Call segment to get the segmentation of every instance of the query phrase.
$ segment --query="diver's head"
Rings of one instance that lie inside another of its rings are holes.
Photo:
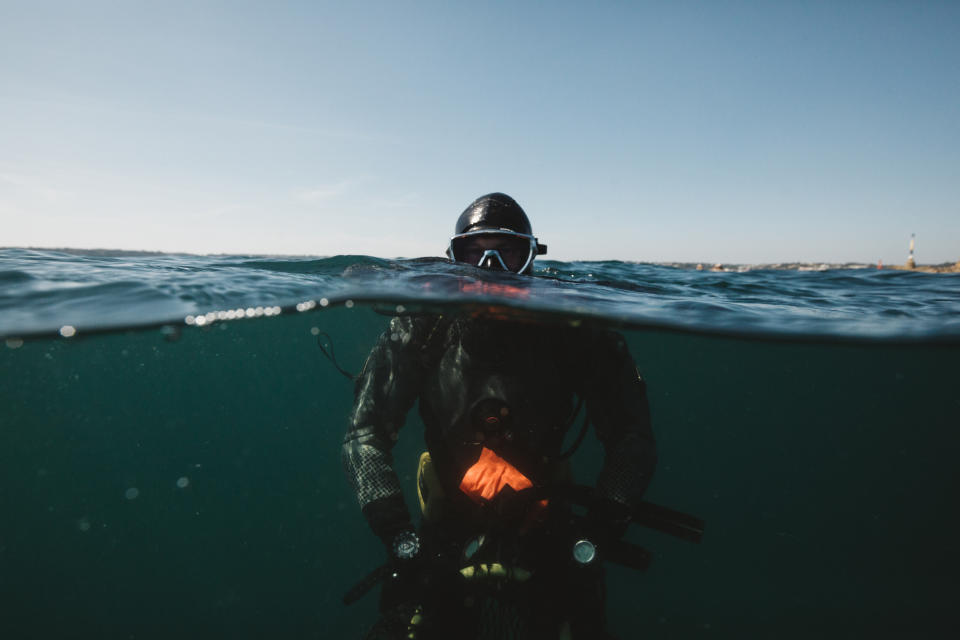
[[[465,209],[458,219],[447,252],[451,260],[494,270],[502,270],[528,274],[532,272],[535,256],[546,254],[547,246],[539,243],[532,233],[532,227],[524,211],[511,197],[501,193],[492,193],[479,197]]]

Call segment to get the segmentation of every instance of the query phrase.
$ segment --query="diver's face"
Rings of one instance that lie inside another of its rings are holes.
[[[519,273],[533,256],[529,239],[523,237],[498,234],[479,234],[471,236],[458,238],[455,244],[455,260],[493,270],[507,270]]]

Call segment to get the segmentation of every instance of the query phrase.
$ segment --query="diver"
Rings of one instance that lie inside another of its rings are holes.
[[[373,348],[357,380],[354,403],[342,449],[342,462],[368,524],[385,546],[394,568],[381,594],[381,617],[375,637],[418,637],[416,624],[440,637],[465,637],[472,597],[464,599],[454,583],[444,583],[435,566],[450,557],[446,574],[458,578],[484,572],[514,579],[519,606],[531,637],[572,638],[606,638],[603,569],[584,570],[557,559],[555,536],[568,508],[561,500],[542,500],[516,511],[509,503],[525,489],[572,482],[564,438],[582,404],[605,453],[595,488],[601,499],[587,516],[591,537],[602,542],[619,540],[628,526],[631,507],[639,502],[654,473],[656,455],[645,385],[620,333],[582,325],[537,322],[494,314],[396,316]],[[477,198],[459,217],[446,254],[453,262],[532,278],[534,258],[545,253],[523,209],[506,194],[494,193]],[[422,515],[419,532],[413,525],[391,453],[405,419],[416,401],[425,429],[426,452],[421,456],[417,481]],[[498,539],[496,550],[482,550],[486,539]],[[474,553],[477,571],[461,569]],[[516,287],[517,275],[499,274]],[[423,576],[431,559],[435,575]],[[477,564],[485,556],[491,564]]]

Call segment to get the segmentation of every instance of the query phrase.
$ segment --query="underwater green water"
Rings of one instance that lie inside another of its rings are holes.
[[[321,354],[312,327],[332,335],[340,365],[355,372],[389,319],[361,305],[186,328],[177,339],[158,330],[7,341],[0,355],[0,638],[357,638],[377,613],[374,594],[348,609],[339,600],[345,590],[384,559],[380,543],[369,533],[341,470],[339,452],[353,387]],[[708,527],[702,544],[694,545],[636,527],[628,536],[654,552],[654,564],[646,574],[610,567],[608,606],[612,629],[620,638],[952,637],[960,571],[957,505],[960,409],[956,370],[960,346],[757,341],[650,330],[626,332],[634,358],[648,381],[660,465],[646,499],[705,518]],[[395,453],[410,495],[423,428],[414,408]],[[600,464],[600,450],[592,435],[573,459],[578,480],[589,483]]]

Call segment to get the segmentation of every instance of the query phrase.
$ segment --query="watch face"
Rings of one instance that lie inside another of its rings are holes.
[[[419,553],[420,543],[418,536],[412,531],[405,531],[400,533],[394,538],[393,545],[394,555],[398,558],[404,560],[413,558]]]
[[[573,548],[573,557],[579,564],[584,565],[590,564],[596,558],[596,547],[588,540],[583,539],[576,542]]]

